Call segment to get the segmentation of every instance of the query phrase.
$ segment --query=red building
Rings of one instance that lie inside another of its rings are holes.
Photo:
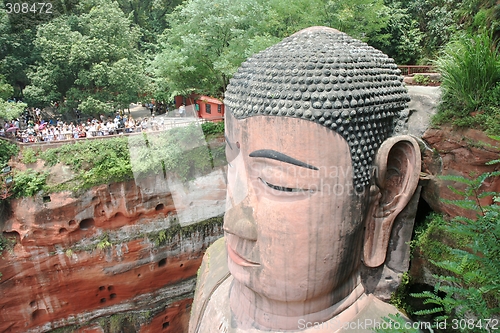
[[[177,110],[183,103],[186,107],[186,111],[188,116],[194,113],[200,118],[216,121],[223,120],[224,116],[224,106],[223,102],[218,99],[211,97],[203,95],[191,95],[187,97],[179,96],[175,96],[175,106]]]

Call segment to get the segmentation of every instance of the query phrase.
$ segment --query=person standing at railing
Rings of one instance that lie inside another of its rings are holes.
[[[180,117],[185,117],[186,109],[185,104],[183,104],[179,107],[179,111]]]

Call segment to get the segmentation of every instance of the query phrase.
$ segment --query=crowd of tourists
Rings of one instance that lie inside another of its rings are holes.
[[[86,120],[78,120],[67,122],[60,119],[52,119],[48,121],[35,117],[27,119],[23,117],[21,119],[17,118],[10,121],[5,121],[3,126],[0,130],[0,136],[16,139],[17,141],[25,143],[36,142],[43,142],[95,137],[136,132],[162,130],[165,126],[165,121],[163,117],[157,117],[153,114],[151,117],[147,117],[135,119],[130,115],[124,115],[116,114],[115,118],[102,115],[98,118],[89,118]]]

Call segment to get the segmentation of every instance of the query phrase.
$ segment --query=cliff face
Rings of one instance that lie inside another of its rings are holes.
[[[434,211],[446,213],[451,216],[463,216],[474,218],[476,213],[444,202],[442,200],[458,200],[464,198],[451,190],[448,186],[454,187],[461,191],[465,189],[466,185],[456,182],[440,179],[439,176],[443,175],[460,176],[469,179],[473,179],[486,172],[500,170],[499,164],[491,165],[485,163],[499,158],[500,150],[500,142],[490,138],[480,131],[472,129],[456,131],[446,127],[439,129],[430,129],[425,132],[423,139],[429,146],[424,157],[422,171],[430,176],[427,186],[423,187],[422,196]],[[491,191],[500,192],[500,177],[490,177],[481,185],[480,192]],[[477,200],[480,205],[489,205],[494,201],[490,195]]]
[[[176,185],[184,188],[181,203],[171,191],[168,182],[158,177],[99,186],[76,197],[66,192],[11,201],[11,214],[1,227],[4,237],[15,237],[17,241],[11,250],[4,250],[0,263],[0,332],[47,332],[60,327],[67,327],[67,332],[186,332],[196,274],[205,249],[222,234],[222,217],[213,218],[216,212],[222,213],[224,208],[225,184],[220,170],[198,180],[208,185],[206,190],[196,191],[193,184]],[[206,209],[198,210],[195,219],[184,216],[183,220],[178,219],[179,207],[200,206],[201,202]]]

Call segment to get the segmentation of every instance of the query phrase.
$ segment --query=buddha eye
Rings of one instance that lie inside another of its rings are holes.
[[[307,192],[314,193],[315,191],[313,190],[297,188],[291,188],[282,186],[274,185],[268,182],[259,177],[258,179],[264,183],[267,186],[275,190],[285,192]]]

